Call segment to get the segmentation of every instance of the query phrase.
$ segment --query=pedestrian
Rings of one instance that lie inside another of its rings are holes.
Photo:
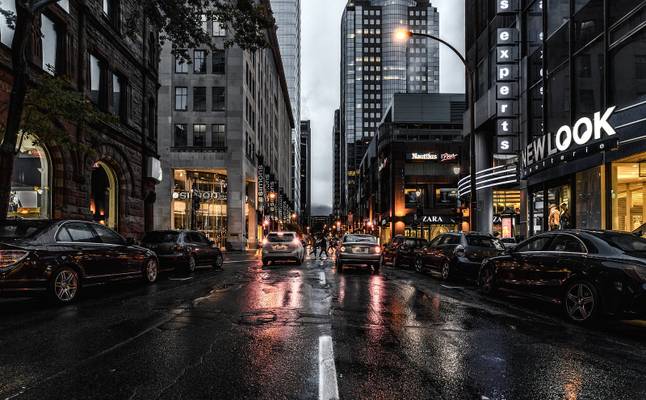
[[[329,257],[328,249],[327,244],[327,240],[326,236],[323,235],[321,238],[320,245],[321,250],[320,252],[320,256],[321,260],[324,252],[327,260]]]
[[[318,258],[317,257],[317,249],[319,245],[319,242],[316,237],[313,237],[312,240],[312,245],[311,243],[312,250],[310,253],[310,255],[314,254],[314,259]]]

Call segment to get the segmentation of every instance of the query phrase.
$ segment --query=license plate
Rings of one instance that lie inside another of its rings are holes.
[[[353,250],[354,253],[361,254],[366,254],[368,253],[368,249],[367,248],[355,247]]]
[[[275,245],[274,247],[273,245],[273,250],[279,251],[283,251],[287,249],[287,246],[279,245]]]

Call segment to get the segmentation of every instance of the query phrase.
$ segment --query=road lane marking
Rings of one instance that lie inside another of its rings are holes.
[[[321,336],[319,339],[319,400],[339,400],[339,395],[334,358],[333,345],[331,336]]]
[[[326,280],[325,271],[321,271],[319,272],[320,284],[323,286],[327,285],[326,284]]]

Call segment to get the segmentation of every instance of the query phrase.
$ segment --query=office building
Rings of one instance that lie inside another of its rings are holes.
[[[407,42],[396,42],[395,35],[396,29],[405,28],[418,33],[439,34],[439,14],[428,0],[356,0],[348,2],[343,14],[341,28],[341,95],[340,120],[345,152],[341,167],[345,176],[341,195],[346,206],[341,214],[351,213],[357,205],[356,180],[359,166],[369,143],[375,135],[380,121],[395,93],[435,93],[439,91],[439,47],[437,43],[421,38],[415,38]]]
[[[312,157],[311,153],[312,147],[312,138],[311,121],[301,121],[300,132],[301,137],[300,142],[300,185],[301,193],[300,197],[301,223],[309,226],[309,221],[311,217],[312,207],[312,201],[311,197],[312,189]]]

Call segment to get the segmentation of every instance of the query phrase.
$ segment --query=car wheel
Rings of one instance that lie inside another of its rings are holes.
[[[423,262],[421,258],[417,258],[415,264],[415,271],[419,273],[422,273],[423,271]]]
[[[441,277],[443,281],[447,281],[451,279],[452,276],[451,271],[451,267],[449,261],[445,261],[442,265],[441,270]]]
[[[569,284],[566,288],[563,302],[565,313],[569,320],[576,323],[588,323],[594,320],[598,314],[600,306],[600,300],[597,289],[590,283],[586,281],[579,281]]]
[[[487,264],[482,267],[479,276],[478,285],[481,291],[485,294],[490,295],[495,293],[495,272],[493,266]]]
[[[156,282],[158,277],[159,271],[159,267],[157,261],[153,259],[151,259],[146,262],[143,272],[143,277],[146,282],[147,283],[151,284]]]
[[[188,260],[186,270],[187,268],[187,272],[192,273],[194,273],[196,269],[196,262],[194,256],[190,255]]]
[[[213,266],[216,269],[222,269],[223,267],[223,258],[222,254],[218,254],[215,259]]]
[[[74,269],[67,267],[63,267],[54,274],[50,284],[49,291],[50,299],[57,304],[68,304],[74,302],[78,297],[80,289],[80,283],[79,274]]]

